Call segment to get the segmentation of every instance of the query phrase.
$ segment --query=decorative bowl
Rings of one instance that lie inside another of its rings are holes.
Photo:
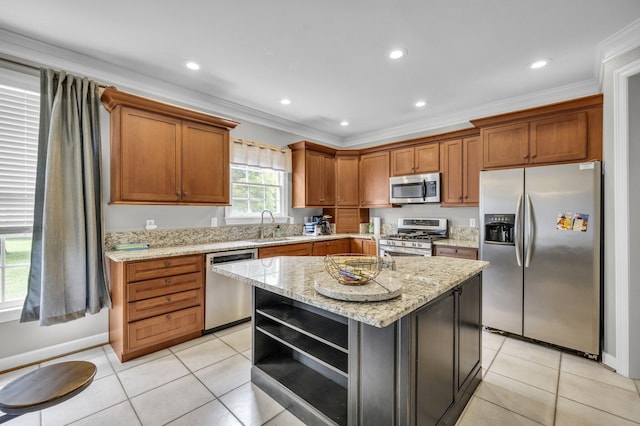
[[[330,275],[341,283],[347,285],[363,285],[374,279],[380,272],[382,265],[380,258],[373,256],[354,254],[343,254],[327,255],[324,260],[325,268]]]

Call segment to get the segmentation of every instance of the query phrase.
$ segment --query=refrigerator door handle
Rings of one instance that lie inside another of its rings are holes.
[[[529,267],[530,266],[533,241],[534,237],[534,229],[532,213],[532,203],[529,195],[527,192],[526,196],[527,212],[528,234],[528,242],[526,250],[526,254],[525,267]]]
[[[514,239],[516,251],[516,258],[518,266],[522,266],[522,257],[520,245],[520,218],[522,206],[522,194],[520,194],[518,200],[515,213]]]

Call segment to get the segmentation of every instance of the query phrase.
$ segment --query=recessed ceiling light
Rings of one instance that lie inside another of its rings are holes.
[[[280,102],[282,103],[280,104],[287,105],[291,104],[291,100],[287,98],[283,98]]]
[[[341,121],[340,125],[343,126],[348,126],[349,124],[349,122],[345,120]]]
[[[546,66],[550,61],[550,59],[540,59],[530,64],[530,68],[533,69],[538,69]]]
[[[200,68],[199,64],[198,64],[195,62],[187,62],[186,64],[187,68],[191,69],[192,70],[199,70]]]
[[[420,101],[415,102],[415,107],[416,107],[420,108],[425,106],[426,105],[426,101],[422,100],[418,100]]]
[[[398,49],[394,49],[392,50],[388,53],[388,57],[392,59],[398,59],[404,57],[408,53],[406,49],[402,48]]]

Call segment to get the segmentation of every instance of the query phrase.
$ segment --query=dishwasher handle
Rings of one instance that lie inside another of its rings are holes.
[[[257,258],[257,250],[252,249],[250,250],[241,250],[221,252],[211,253],[207,255],[207,264],[210,266],[221,264],[225,264],[247,260],[252,260]]]

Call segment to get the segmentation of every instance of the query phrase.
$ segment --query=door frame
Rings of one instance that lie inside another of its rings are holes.
[[[629,234],[630,222],[629,215],[629,106],[628,79],[640,72],[640,60],[636,60],[614,71],[613,76],[613,136],[614,144],[613,151],[614,211],[614,227],[615,243],[614,270],[616,322],[616,356],[602,361],[608,364],[613,364],[619,374],[629,378],[630,372],[630,302],[629,298],[630,290],[630,241]]]

